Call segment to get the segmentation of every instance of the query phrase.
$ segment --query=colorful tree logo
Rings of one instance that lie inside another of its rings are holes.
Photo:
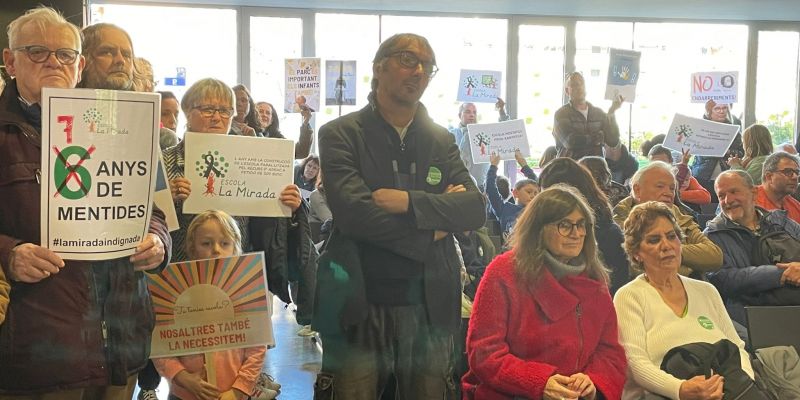
[[[97,125],[103,117],[102,113],[100,113],[96,108],[92,107],[85,111],[83,115],[83,119],[85,123],[89,124],[89,131],[92,133],[96,133],[96,129]]]
[[[218,152],[220,151],[212,151],[210,150],[201,156],[202,162],[197,160],[195,168],[199,176],[207,179],[204,195],[209,196],[214,196],[214,189],[215,177],[224,178],[228,170],[229,163],[225,161],[225,157]]]
[[[488,153],[486,152],[487,147],[491,142],[490,136],[483,132],[479,132],[474,139],[474,144],[480,147],[480,155],[484,156]]]
[[[683,142],[684,140],[688,138],[693,134],[693,130],[691,128],[688,124],[680,124],[675,128],[676,140],[679,143]]]

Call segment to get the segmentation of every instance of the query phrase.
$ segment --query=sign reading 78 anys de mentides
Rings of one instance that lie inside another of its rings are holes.
[[[160,94],[124,92],[105,90],[44,88],[42,95],[41,221],[41,244],[66,259],[87,260],[102,260],[131,255],[147,233],[151,214],[158,156],[158,124],[160,116]]]

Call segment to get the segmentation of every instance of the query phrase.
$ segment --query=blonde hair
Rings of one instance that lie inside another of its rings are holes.
[[[190,260],[195,258],[194,251],[194,244],[196,236],[196,232],[198,228],[208,221],[213,221],[219,224],[227,238],[233,241],[236,255],[243,253],[242,242],[242,236],[241,231],[236,220],[224,211],[216,210],[208,210],[196,215],[188,227],[186,233],[186,237],[184,245],[186,254]]]
[[[630,267],[633,272],[640,273],[644,272],[643,265],[633,256],[638,251],[648,229],[656,222],[659,217],[663,217],[670,221],[676,234],[683,241],[684,237],[683,233],[677,222],[675,217],[670,208],[666,205],[657,201],[648,201],[633,207],[623,224],[624,240],[623,246],[630,263]]]
[[[193,107],[198,106],[200,102],[206,99],[218,99],[229,105],[231,109],[235,110],[235,96],[233,90],[223,82],[217,79],[211,78],[205,78],[194,83],[187,91],[181,99],[181,108],[184,114],[188,117]]]
[[[44,6],[40,6],[29,10],[21,16],[13,20],[7,27],[7,34],[9,42],[9,48],[13,49],[18,47],[19,36],[24,26],[33,23],[42,31],[47,27],[67,27],[74,33],[76,50],[81,52],[82,34],[78,27],[68,21],[56,10],[52,8]]]
[[[544,232],[546,225],[560,221],[574,211],[579,209],[586,221],[586,234],[581,255],[586,264],[586,272],[589,277],[607,284],[608,280],[608,272],[600,261],[598,253],[594,230],[595,217],[583,195],[574,187],[564,184],[555,184],[538,194],[531,203],[524,210],[515,224],[510,239],[510,246],[514,249],[517,275],[524,284],[529,286],[535,283],[540,276],[545,263],[545,255],[547,251]]]
[[[768,128],[759,124],[753,124],[744,130],[742,137],[743,145],[745,153],[745,158],[752,159],[759,156],[770,155],[773,151],[773,146],[771,134]]]

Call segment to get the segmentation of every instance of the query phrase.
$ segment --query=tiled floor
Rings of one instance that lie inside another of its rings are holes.
[[[313,383],[320,368],[322,355],[321,348],[312,338],[298,336],[297,332],[301,327],[296,322],[291,308],[286,309],[281,301],[275,298],[274,307],[274,313],[272,318],[273,330],[276,342],[276,347],[267,351],[264,370],[275,378],[282,386],[278,399],[285,400],[311,400],[313,396]],[[166,400],[169,390],[166,380],[162,380],[157,392],[160,400]],[[134,400],[138,394],[138,389],[134,394]]]

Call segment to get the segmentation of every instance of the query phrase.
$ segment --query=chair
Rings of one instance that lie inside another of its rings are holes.
[[[753,350],[775,346],[794,346],[800,353],[800,306],[749,306],[745,308],[747,319],[747,327],[750,344]]]

